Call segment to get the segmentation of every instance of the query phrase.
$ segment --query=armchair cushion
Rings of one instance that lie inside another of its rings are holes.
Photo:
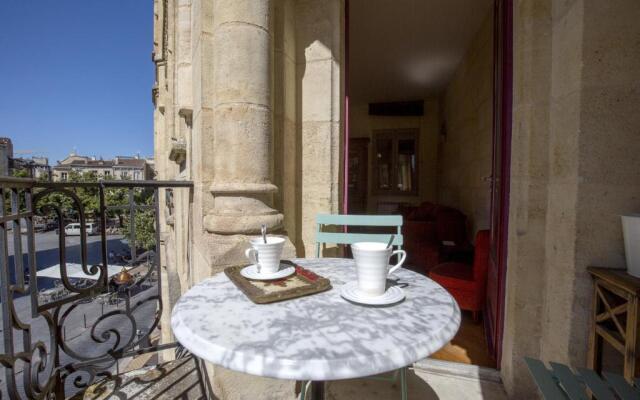
[[[469,290],[475,289],[476,283],[473,278],[473,269],[471,265],[454,262],[446,262],[448,263],[439,264],[437,267],[430,271],[430,277],[435,280],[436,280],[442,285],[448,288],[455,288]]]
[[[478,231],[476,238],[476,246],[474,252],[474,260],[473,265],[453,262],[440,264],[429,272],[429,276],[449,291],[459,304],[462,309],[474,311],[478,311],[483,309],[486,290],[486,280],[490,240],[489,240],[489,230]]]

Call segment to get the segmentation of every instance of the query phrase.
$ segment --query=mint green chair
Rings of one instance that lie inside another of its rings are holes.
[[[376,242],[387,243],[390,237],[390,233],[370,233],[326,232],[322,230],[328,226],[351,227],[355,226],[362,227],[392,227],[396,228],[395,237],[392,245],[398,249],[402,249],[403,241],[402,231],[403,219],[402,215],[341,215],[319,214],[316,218],[317,227],[316,238],[316,257],[321,257],[321,248],[323,244],[352,244],[358,242]]]
[[[403,219],[402,215],[339,215],[319,214],[316,218],[317,227],[316,238],[316,257],[321,257],[322,244],[342,244],[344,245],[367,241],[372,242],[388,243],[391,234],[395,235],[392,245],[398,249],[402,249],[403,241],[402,231]],[[401,397],[402,400],[407,400],[408,395],[406,378],[407,366],[395,371],[392,377],[371,377],[370,379],[382,380],[394,382],[400,381]],[[382,227],[395,228],[395,232],[389,233],[355,233],[343,232],[343,227],[355,227]],[[305,400],[305,396],[307,385],[303,382],[300,399]],[[329,226],[336,226],[341,227],[328,232],[323,231]]]
[[[635,378],[633,384],[629,383],[622,375],[604,372],[600,375],[594,371],[586,368],[578,368],[572,369],[567,365],[551,362],[549,369],[541,360],[525,357],[524,359],[542,395],[545,400],[586,400],[590,399],[605,400],[635,400],[640,399],[640,378]]]

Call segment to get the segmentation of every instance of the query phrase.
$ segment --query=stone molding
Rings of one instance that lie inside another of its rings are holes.
[[[218,194],[224,194],[261,193],[274,193],[278,192],[278,188],[274,184],[268,183],[213,183],[210,187],[210,192],[215,195]]]

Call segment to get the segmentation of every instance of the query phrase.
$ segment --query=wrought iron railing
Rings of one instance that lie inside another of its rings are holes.
[[[100,379],[116,373],[122,361],[139,355],[172,347],[173,343],[159,345],[155,339],[163,308],[161,291],[159,201],[159,191],[165,188],[176,190],[191,190],[192,182],[133,181],[67,182],[39,182],[35,180],[3,177],[0,181],[0,298],[2,317],[2,345],[0,355],[0,398],[67,398]],[[89,224],[87,209],[91,207],[95,225],[99,227],[99,239],[87,237]],[[124,223],[125,235],[108,235],[113,229],[109,225],[115,219]],[[65,226],[79,225],[79,240],[67,238]],[[60,265],[47,268],[49,278],[42,278],[46,266],[38,259],[47,259],[50,265],[53,256]],[[36,233],[36,227],[44,230],[58,226],[57,241],[54,233]],[[117,244],[120,250],[128,248],[130,254],[120,255],[109,249]],[[115,276],[113,264],[122,264],[121,271]],[[43,244],[52,247],[42,251],[37,247]],[[45,219],[51,217],[57,222],[47,224]],[[139,245],[142,235],[147,240]],[[68,261],[75,257],[77,265]],[[147,250],[140,257],[138,250]]]

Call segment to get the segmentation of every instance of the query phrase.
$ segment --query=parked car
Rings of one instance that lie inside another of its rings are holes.
[[[81,236],[81,223],[72,223],[65,226],[65,235],[70,236]],[[98,225],[94,223],[85,223],[85,229],[87,235],[94,235],[98,233]]]
[[[46,223],[42,221],[38,221],[40,222],[35,222],[33,223],[34,231],[37,232],[42,232],[46,230]]]

